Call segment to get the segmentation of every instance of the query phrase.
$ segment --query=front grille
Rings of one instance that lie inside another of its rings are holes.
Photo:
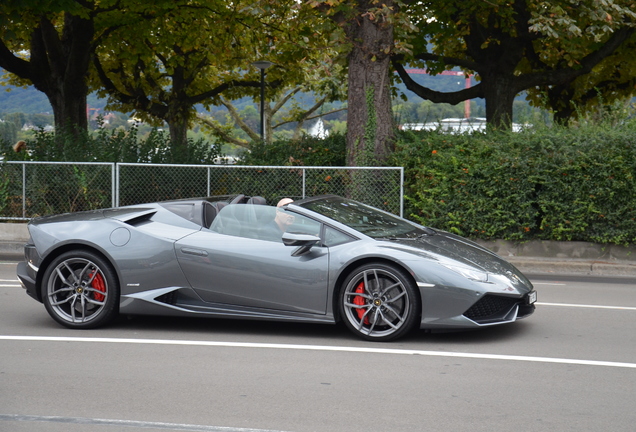
[[[520,303],[520,299],[502,296],[487,294],[478,301],[462,315],[478,323],[485,323],[498,321],[503,319],[511,310],[516,304]]]

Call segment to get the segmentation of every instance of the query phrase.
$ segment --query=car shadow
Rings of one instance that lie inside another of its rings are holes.
[[[324,324],[280,322],[271,321],[237,320],[218,318],[135,316],[131,317],[120,317],[107,328],[127,333],[134,332],[137,337],[171,337],[199,339],[203,338],[244,339],[252,337],[286,339],[294,340],[303,339],[306,343],[337,344],[356,342],[365,342],[353,334],[341,323],[336,325]],[[519,338],[530,329],[531,323],[521,321],[513,323],[470,330],[434,332],[416,329],[398,340],[403,343],[468,344],[483,344]]]
[[[141,316],[134,316],[130,317],[119,317],[109,328],[114,329],[147,333],[148,335],[159,333],[165,334],[169,333],[173,334],[179,333],[181,337],[207,335],[239,337],[257,336],[261,337],[274,336],[280,337],[329,338],[348,337],[347,330],[339,325],[282,322],[215,318],[174,317]]]
[[[526,321],[517,322],[466,330],[450,331],[429,332],[422,330],[417,330],[409,334],[404,340],[412,342],[427,342],[460,344],[476,344],[498,342],[503,342],[508,340],[517,339],[530,331],[532,324]]]

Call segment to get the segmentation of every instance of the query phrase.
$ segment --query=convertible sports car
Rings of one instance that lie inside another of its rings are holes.
[[[533,314],[536,295],[531,283],[515,267],[488,250],[461,237],[419,225],[358,202],[331,195],[308,198],[276,207],[268,205],[262,197],[240,195],[171,201],[37,218],[29,223],[30,240],[25,246],[25,260],[17,266],[17,275],[30,296],[43,303],[53,319],[68,328],[92,328],[106,324],[118,314],[142,314],[184,316],[198,316],[325,323],[344,322],[353,333],[367,340],[385,341],[401,337],[414,328],[437,330],[474,328],[512,322]]]

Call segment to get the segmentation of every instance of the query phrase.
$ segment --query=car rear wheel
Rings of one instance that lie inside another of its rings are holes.
[[[378,341],[388,341],[401,337],[411,330],[415,325],[419,316],[421,306],[418,293],[411,279],[400,268],[380,263],[363,265],[352,272],[346,280],[340,293],[340,311],[348,328],[363,339]]]
[[[119,287],[115,273],[109,263],[95,253],[83,250],[67,252],[54,259],[45,272],[42,284],[42,298],[46,309],[53,319],[66,327],[80,329],[93,328],[105,324],[113,319],[117,313],[117,305],[119,298]]]

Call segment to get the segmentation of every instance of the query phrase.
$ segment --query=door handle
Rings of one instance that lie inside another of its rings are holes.
[[[185,254],[194,255],[196,256],[207,257],[208,255],[207,251],[199,249],[190,248],[184,247],[185,248],[181,248],[181,252]]]

